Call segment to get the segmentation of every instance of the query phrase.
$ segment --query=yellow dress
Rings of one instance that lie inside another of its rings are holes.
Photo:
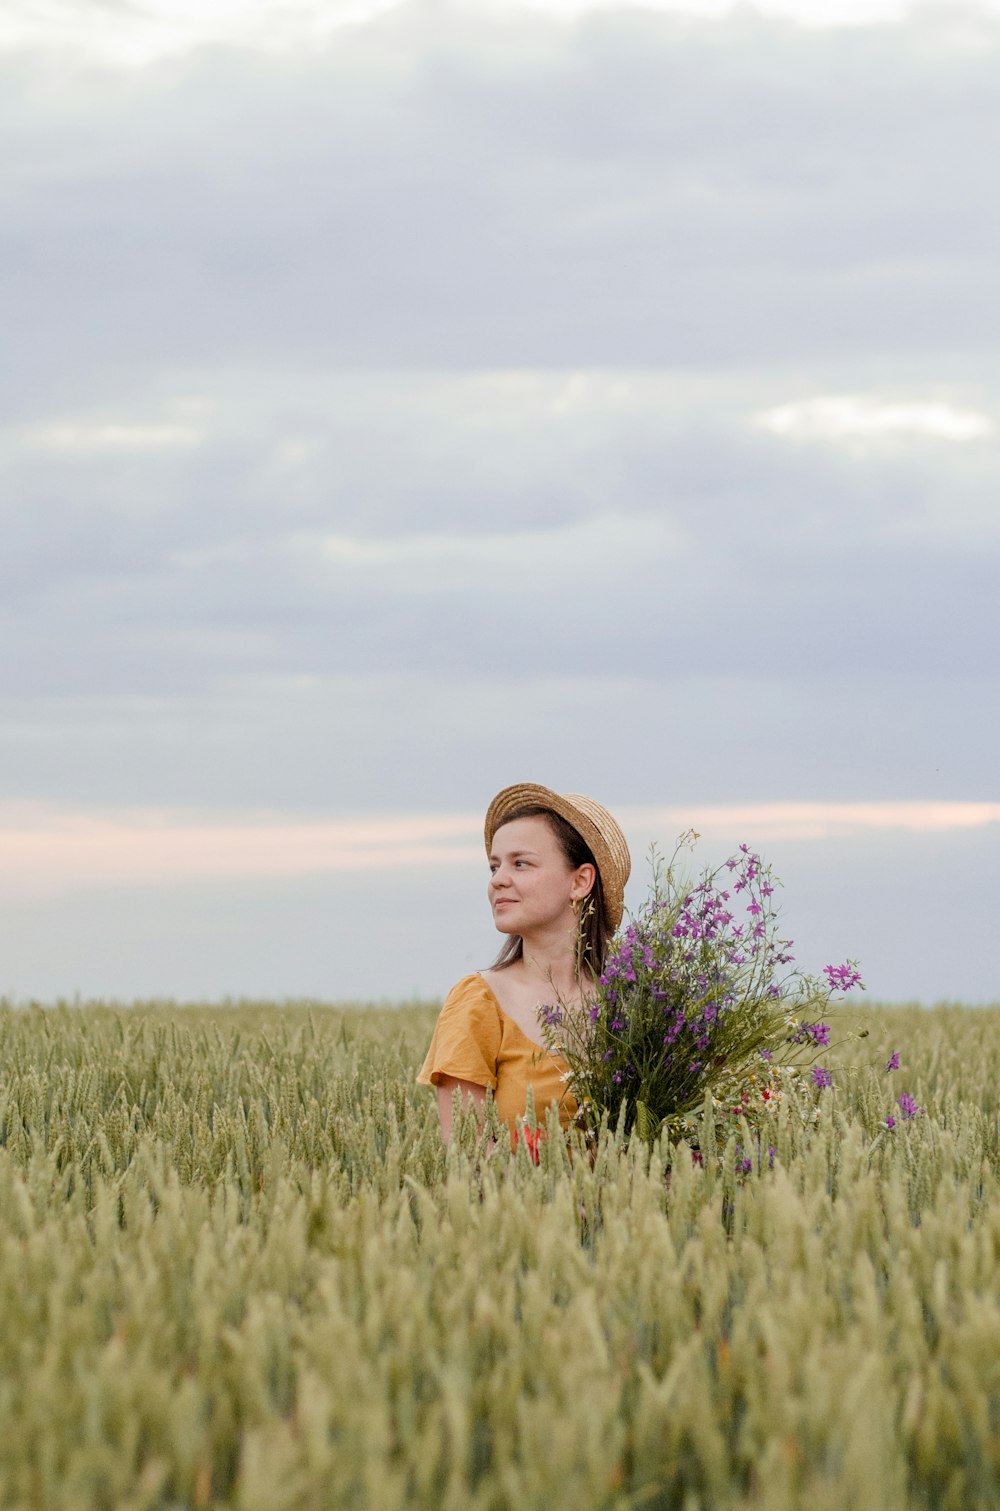
[[[525,1115],[528,1086],[532,1086],[539,1124],[549,1104],[557,1103],[561,1126],[568,1127],[578,1107],[564,1080],[569,1065],[561,1058],[530,1039],[503,1010],[485,979],[479,973],[464,977],[451,989],[441,1010],[425,1060],[417,1077],[418,1084],[437,1086],[446,1075],[492,1089],[499,1118],[508,1122],[515,1143],[516,1119]]]

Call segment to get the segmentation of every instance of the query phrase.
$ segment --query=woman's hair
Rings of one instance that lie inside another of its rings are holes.
[[[595,873],[593,888],[583,902],[579,927],[578,964],[581,971],[589,971],[596,977],[602,973],[612,932],[607,925],[600,871],[590,848],[570,822],[550,809],[540,805],[528,804],[504,815],[504,824],[527,817],[544,817],[558,841],[569,866],[573,870],[585,864],[593,865]],[[518,935],[511,935],[504,942],[493,964],[493,969],[502,969],[523,958],[523,939]]]

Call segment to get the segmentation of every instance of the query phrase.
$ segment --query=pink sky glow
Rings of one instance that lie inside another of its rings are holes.
[[[0,852],[4,860],[0,890],[5,896],[51,896],[99,885],[154,885],[227,878],[286,878],[333,872],[344,873],[483,864],[481,817],[477,814],[405,814],[355,819],[302,819],[300,815],[235,816],[228,821],[177,809],[70,810],[43,805],[0,805]],[[638,859],[651,839],[666,851],[677,834],[693,827],[703,838],[733,846],[745,840],[755,844],[772,839],[811,841],[877,830],[941,833],[1000,823],[1000,803],[914,801],[833,803],[800,802],[615,809]]]

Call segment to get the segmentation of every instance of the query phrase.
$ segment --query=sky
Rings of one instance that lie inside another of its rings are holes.
[[[871,999],[998,1001],[1000,449],[1000,215],[988,168],[1000,153],[1000,1],[665,0],[639,5],[550,0],[6,0],[0,22],[0,990],[10,998],[430,1000],[495,954],[480,824],[495,791],[520,780],[593,795],[619,815],[633,850],[632,909],[643,902],[651,843],[667,854],[683,828],[701,833],[694,864],[714,865],[747,841],[783,879],[783,915],[803,970],[858,958]]]

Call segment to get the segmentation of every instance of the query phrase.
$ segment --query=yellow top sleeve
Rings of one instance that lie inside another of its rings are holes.
[[[495,997],[481,975],[470,975],[459,981],[448,994],[438,1019],[429,1049],[417,1078],[419,1084],[438,1086],[443,1076],[449,1076],[496,1090],[499,1058],[503,1036],[503,1028]]]

